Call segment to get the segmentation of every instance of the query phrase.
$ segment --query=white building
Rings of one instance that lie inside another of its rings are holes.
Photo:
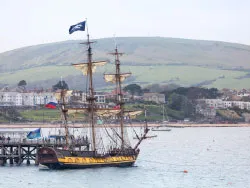
[[[22,104],[22,95],[19,94],[21,93],[15,92],[0,92],[0,103],[3,103],[9,106],[9,105],[14,106],[21,106]]]
[[[250,102],[238,101],[224,101],[221,99],[198,99],[197,101],[198,103],[203,101],[207,106],[208,107],[216,109],[225,109],[235,107],[237,107],[241,109],[245,109],[250,110]]]
[[[0,91],[0,105],[5,106],[29,106],[44,105],[50,102],[56,102],[57,104],[57,101],[55,97],[53,92],[44,92],[40,93],[34,92],[28,92],[24,93],[7,91]],[[96,103],[99,104],[104,104],[106,101],[105,95],[104,95],[101,93],[97,93],[94,95],[96,98]],[[74,94],[81,98],[83,103],[87,103],[87,99],[86,101],[87,94],[86,93],[82,93],[80,97],[80,93],[76,93]]]
[[[151,101],[155,102],[159,104],[161,103],[165,103],[166,102],[165,100],[165,96],[164,94],[156,93],[144,93],[143,98],[144,101]]]
[[[105,95],[101,92],[95,92],[94,96],[96,99],[96,103],[101,104],[102,104],[106,103],[106,99]],[[85,93],[82,93],[82,102],[87,103],[87,96],[89,96]]]
[[[27,93],[12,92],[8,91],[10,92],[0,92],[0,103],[4,103],[6,105],[8,104],[12,106],[30,106],[43,105],[48,103],[49,102],[57,102],[55,97],[54,97],[53,93],[50,92],[40,93],[31,92]]]

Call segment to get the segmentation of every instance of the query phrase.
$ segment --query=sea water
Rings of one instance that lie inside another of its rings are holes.
[[[222,188],[227,187],[250,188],[250,127],[226,128],[214,128],[174,128],[169,132],[150,132],[149,135],[157,134],[157,137],[149,139],[143,142],[140,147],[141,152],[134,167],[122,168],[111,167],[91,169],[69,170],[48,170],[32,165],[27,167],[24,163],[22,166],[8,166],[0,167],[0,188],[63,188],[123,188],[193,188],[206,188],[217,187]]]

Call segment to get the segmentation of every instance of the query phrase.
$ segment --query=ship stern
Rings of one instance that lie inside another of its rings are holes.
[[[37,154],[38,156],[38,163],[42,165],[46,166],[51,169],[59,169],[61,165],[60,164],[58,160],[57,152],[52,148],[47,147],[43,147],[39,149]]]

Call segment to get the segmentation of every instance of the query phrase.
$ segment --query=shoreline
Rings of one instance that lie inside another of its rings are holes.
[[[172,128],[176,128],[195,127],[250,127],[250,125],[249,123],[231,124],[204,124],[186,123],[169,123],[167,127]],[[33,123],[28,123],[26,124],[0,124],[0,128],[58,128],[63,126],[64,125],[58,124],[51,124]],[[71,128],[86,128],[90,127],[89,125],[85,124],[69,124],[68,127]],[[134,123],[136,124],[126,125],[124,126],[126,127],[142,127],[146,125],[144,124]],[[148,127],[155,127],[160,125],[161,124],[153,123],[148,123]],[[120,125],[116,124],[107,124],[109,125],[105,125],[105,127],[118,127]],[[100,127],[98,128],[104,127],[103,125],[96,125],[96,127]]]

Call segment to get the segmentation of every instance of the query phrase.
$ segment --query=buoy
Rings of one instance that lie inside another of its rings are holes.
[[[182,171],[185,173],[188,173],[188,171],[186,170]]]

